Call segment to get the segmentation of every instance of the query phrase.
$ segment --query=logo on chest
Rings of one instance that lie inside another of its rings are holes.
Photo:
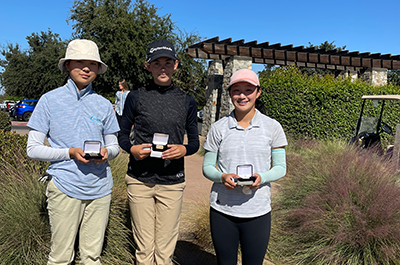
[[[91,116],[93,117],[90,117],[90,120],[95,122],[98,123],[102,123],[102,121],[99,117],[95,116]]]

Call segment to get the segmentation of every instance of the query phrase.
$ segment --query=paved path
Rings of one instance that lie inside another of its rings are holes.
[[[217,265],[215,254],[202,249],[196,245],[195,241],[191,232],[191,228],[194,224],[192,219],[198,217],[199,212],[203,206],[206,211],[208,208],[208,204],[210,191],[212,184],[212,182],[204,177],[202,173],[202,169],[203,157],[196,154],[186,157],[185,158],[185,169],[186,187],[184,191],[182,212],[179,237],[174,255],[175,265]]]
[[[209,195],[212,184],[212,182],[204,177],[202,173],[202,169],[203,157],[196,154],[191,156],[185,157],[185,169],[186,187],[184,191],[184,200],[189,201],[194,201],[196,202],[201,201],[208,200]]]

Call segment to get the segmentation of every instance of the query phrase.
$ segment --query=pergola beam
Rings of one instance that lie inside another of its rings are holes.
[[[299,46],[295,47],[291,44],[282,46],[280,42],[270,45],[269,41],[257,44],[257,41],[246,42],[242,39],[232,42],[231,37],[220,41],[218,36],[210,39],[197,43],[191,46],[186,50],[186,54],[192,58],[207,59],[224,59],[230,56],[241,56],[252,57],[253,63],[284,65],[292,65],[307,66],[311,65],[316,68],[335,69],[341,70],[349,68],[353,69],[374,67],[379,68],[385,68],[391,70],[400,69],[400,55],[383,54],[377,53],[372,54],[368,52],[361,53],[358,51],[339,50],[339,49],[325,51],[324,49],[318,49],[315,47],[304,48],[304,46]]]

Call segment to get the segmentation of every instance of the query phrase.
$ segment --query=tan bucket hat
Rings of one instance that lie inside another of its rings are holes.
[[[106,72],[107,68],[108,68],[106,64],[101,61],[98,49],[96,43],[90,40],[82,39],[78,39],[71,41],[68,45],[66,52],[65,58],[60,59],[58,65],[59,69],[63,72],[68,72],[65,66],[65,62],[69,60],[90,60],[95,61],[99,63],[99,67],[98,74],[102,74]]]

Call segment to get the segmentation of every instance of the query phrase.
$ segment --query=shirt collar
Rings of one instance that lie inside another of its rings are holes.
[[[149,85],[148,88],[153,90],[157,90],[162,93],[163,93],[174,88],[174,84],[172,81],[171,84],[168,86],[162,86],[155,84],[154,80],[152,80]]]
[[[255,110],[255,114],[251,121],[250,122],[248,129],[250,129],[253,127],[259,127],[260,125],[261,118],[261,114],[256,108]],[[234,128],[238,128],[243,129],[238,123],[236,119],[234,113],[234,109],[228,116],[228,125],[230,129]]]
[[[82,90],[80,92],[76,85],[74,81],[70,78],[68,78],[67,85],[67,87],[70,93],[76,96],[78,100],[85,96],[89,94],[94,93],[94,92],[92,89],[92,83],[91,83]]]

